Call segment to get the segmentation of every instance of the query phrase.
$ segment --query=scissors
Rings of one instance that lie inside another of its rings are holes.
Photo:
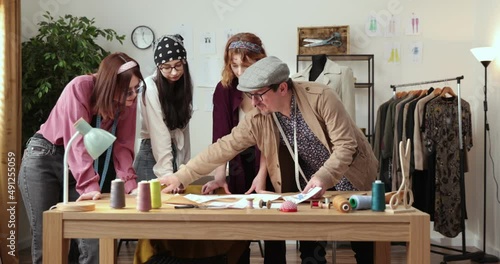
[[[331,45],[337,47],[338,47],[342,46],[342,42],[340,33],[336,32],[334,32],[331,37],[330,37],[326,39],[317,39],[307,38],[302,40],[305,42],[311,42],[302,46],[306,47],[311,47],[320,46]]]
[[[404,146],[402,140],[399,145],[400,160],[402,169],[402,182],[397,192],[391,197],[390,201],[390,205],[391,209],[395,210],[401,202],[400,198],[402,193],[402,201],[405,209],[409,209],[413,203],[413,195],[412,191],[410,187],[409,172],[410,159],[411,155],[410,150],[411,152],[411,146],[409,138],[407,141],[406,148]]]

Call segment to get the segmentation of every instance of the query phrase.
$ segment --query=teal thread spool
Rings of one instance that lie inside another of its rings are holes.
[[[372,211],[376,211],[381,212],[385,211],[385,186],[383,182],[379,180],[376,180],[376,181],[372,183],[372,200],[371,207]]]
[[[361,195],[352,195],[349,199],[349,203],[350,203],[352,208],[357,210],[370,209],[372,205],[372,198],[371,196]]]

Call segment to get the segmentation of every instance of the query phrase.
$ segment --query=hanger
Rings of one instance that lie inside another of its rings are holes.
[[[441,97],[456,97],[456,95],[451,87],[447,86],[445,86],[442,90],[442,92],[440,94]],[[450,96],[447,96],[448,95]]]
[[[435,88],[433,92],[433,93],[435,96],[439,96],[441,94],[442,90],[441,88]]]
[[[408,93],[407,91],[401,91],[396,93],[396,98],[398,98],[398,99],[406,96]]]

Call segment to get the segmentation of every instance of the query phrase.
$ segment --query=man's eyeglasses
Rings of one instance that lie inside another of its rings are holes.
[[[167,64],[163,64],[159,66],[160,71],[164,72],[165,73],[171,73],[174,68],[177,71],[181,71],[183,68],[183,64],[182,62],[178,62],[173,66]]]
[[[264,91],[265,92],[258,94],[260,93],[254,93],[254,94],[247,92],[244,93],[251,99],[253,99],[255,97],[256,100],[261,101],[264,99],[261,97],[273,88],[269,88],[268,90]]]

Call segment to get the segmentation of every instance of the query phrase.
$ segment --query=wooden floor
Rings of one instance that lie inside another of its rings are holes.
[[[336,251],[336,264],[355,264],[354,254],[347,243],[338,243]],[[132,263],[136,242],[130,242],[127,244],[123,243],[122,247],[121,247],[118,259],[118,264],[128,264]],[[391,264],[402,264],[406,263],[406,248],[401,245],[393,245],[391,248]],[[300,254],[296,249],[296,245],[292,243],[287,243],[287,264],[300,264]],[[259,244],[256,242],[251,242],[251,264],[263,264],[263,259],[260,253]],[[20,264],[31,264],[30,249],[25,249],[20,252]],[[442,255],[431,253],[431,264],[440,264],[443,258]],[[328,263],[333,263],[331,246],[330,244],[327,253],[327,257]],[[469,260],[461,261],[448,262],[448,263],[461,264],[467,264],[476,263]],[[471,249],[472,253],[476,249]]]

